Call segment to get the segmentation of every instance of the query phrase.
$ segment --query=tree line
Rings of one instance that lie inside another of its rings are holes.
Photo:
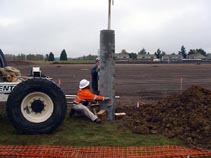
[[[60,61],[67,61],[68,59],[67,54],[65,49],[63,49],[60,54]],[[51,52],[48,54],[46,54],[45,60],[48,61],[55,61],[55,58],[53,53]]]
[[[49,52],[51,53],[45,55],[41,54],[20,54],[16,55],[12,54],[4,54],[6,59],[11,60],[32,60],[37,61],[35,60],[48,61],[55,61],[56,59],[53,52]],[[92,55],[90,54],[86,56],[85,55],[77,58],[74,59],[76,60],[95,60],[97,57],[97,55]],[[60,54],[59,60],[62,61],[67,61],[68,59],[68,57],[65,49],[63,49]],[[1,50],[0,48],[1,53],[2,52],[3,53]]]
[[[185,47],[186,46],[182,45],[180,51],[179,49],[178,53],[172,53],[172,55],[177,55],[175,54],[181,55],[182,55],[182,56],[184,59],[187,58],[188,55],[192,55],[199,54],[206,56],[209,54],[201,48],[197,49],[191,49],[187,52]],[[148,55],[151,53],[147,52],[144,48],[137,53],[128,53],[131,59],[137,59],[137,55]],[[161,49],[158,48],[156,52],[154,52],[154,55],[157,57],[155,58],[161,59],[165,54],[166,56],[166,52],[161,50]],[[122,51],[123,52],[125,52],[124,48]]]
[[[36,60],[51,61],[55,61],[55,57],[53,52],[49,52],[51,53],[45,55],[39,54],[27,54],[29,55],[21,54],[15,55],[9,54],[5,54],[5,56],[7,59],[16,60],[14,59],[21,60]],[[179,49],[178,53],[172,53],[172,55],[177,55],[175,54],[182,55],[183,59],[187,58],[188,55],[200,54],[206,56],[209,54],[201,48],[197,49],[191,49],[187,52],[185,47],[186,46],[182,45],[180,51]],[[125,48],[124,50],[123,48],[122,53],[128,53],[130,58],[134,60],[138,58],[136,57],[139,55],[149,55],[150,53],[151,52],[147,52],[144,48],[137,53],[132,52],[130,53],[126,52]],[[89,54],[89,55],[76,58],[74,59],[85,60],[95,60],[97,56],[98,55],[93,55]],[[161,59],[165,54],[166,56],[166,52],[161,50],[159,47],[155,53],[154,51],[154,56],[155,54],[156,58]],[[60,54],[59,60],[62,61],[67,61],[68,59],[67,54],[65,49],[63,49]]]
[[[35,60],[50,61],[55,61],[55,58],[53,53],[51,51],[50,53],[45,55],[41,54],[22,54],[22,53],[17,55],[11,54],[4,54],[6,59],[13,60]],[[60,56],[59,60],[62,61],[67,61],[68,59],[67,54],[65,49],[63,49],[60,54]],[[3,53],[2,50],[1,52]]]

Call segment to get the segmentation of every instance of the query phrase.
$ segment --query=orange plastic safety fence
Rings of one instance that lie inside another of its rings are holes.
[[[46,158],[44,157],[66,158],[206,158],[211,158],[211,151],[204,151],[177,146],[165,146],[143,147],[104,147],[100,146],[80,147],[57,146],[38,146],[34,145],[30,146],[15,146],[11,145],[7,146],[0,145],[0,157],[5,158],[15,158],[19,157],[20,158],[25,157],[29,158],[41,157]]]

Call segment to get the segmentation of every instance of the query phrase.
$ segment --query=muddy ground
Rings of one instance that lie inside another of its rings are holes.
[[[160,134],[169,137],[177,137],[183,140],[188,146],[206,149],[211,149],[211,124],[211,92],[208,90],[211,89],[211,64],[116,64],[116,81],[115,79],[116,95],[121,97],[116,102],[117,112],[126,112],[127,116],[120,120],[119,119],[120,126],[129,127],[133,132],[143,134]],[[44,65],[38,65],[9,63],[22,71],[22,75],[28,75],[32,66],[40,66],[43,74],[52,77],[56,81],[61,81],[61,87],[66,94],[76,94],[79,81],[84,78],[91,80],[90,71],[93,65],[94,64],[66,64],[60,65],[56,64]]]
[[[115,83],[116,95],[121,96],[121,100],[136,100],[143,99],[147,101],[156,100],[163,97],[168,95],[177,93],[186,89],[192,85],[198,85],[207,88],[211,88],[211,64],[147,64],[116,64],[115,73],[116,71],[116,79]],[[27,64],[22,65],[15,63],[9,63],[9,64],[21,70],[22,75],[28,75],[30,72],[32,66],[40,66],[43,74],[52,77],[56,81],[61,80],[61,87],[66,94],[75,94],[78,89],[78,84],[81,79],[85,78],[91,80],[90,71],[93,65],[94,64],[66,64],[60,65],[56,64],[44,65],[31,65]],[[131,104],[130,102],[127,104]]]

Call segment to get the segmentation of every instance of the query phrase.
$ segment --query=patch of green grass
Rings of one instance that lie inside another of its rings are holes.
[[[129,129],[119,129],[117,123],[114,121],[108,121],[101,124],[97,124],[93,123],[87,119],[81,118],[70,118],[67,116],[65,120],[62,124],[54,133],[46,135],[28,135],[18,134],[9,121],[6,116],[6,114],[1,112],[0,115],[0,144],[3,145],[53,145],[76,146],[145,146],[168,145],[184,145],[177,139],[169,139],[165,137],[161,136],[153,135],[144,135],[136,134],[132,133]]]

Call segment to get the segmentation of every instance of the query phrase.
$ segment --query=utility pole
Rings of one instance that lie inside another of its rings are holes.
[[[108,0],[108,30],[112,29],[111,28],[111,0]],[[114,5],[114,0],[112,0],[112,5]]]
[[[108,30],[110,30],[111,24],[111,0],[108,0]]]
[[[115,63],[114,59],[115,47],[115,34],[114,30],[111,30],[111,0],[108,0],[108,28],[105,30],[101,30],[100,33],[100,63],[99,82],[99,88],[101,95],[109,97],[110,99],[109,101],[103,102],[100,105],[101,109],[105,109],[108,113],[108,120],[114,120],[115,118],[114,113],[115,115],[115,82],[114,84],[115,78]]]

